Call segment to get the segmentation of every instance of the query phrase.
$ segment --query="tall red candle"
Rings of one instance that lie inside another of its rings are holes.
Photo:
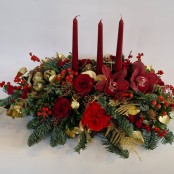
[[[117,47],[116,55],[115,66],[115,72],[117,72],[121,70],[122,68],[122,54],[123,40],[123,31],[124,23],[121,17],[121,21],[120,19],[119,24],[118,34]]]
[[[73,29],[72,44],[72,69],[73,71],[78,72],[78,26],[77,15],[73,20]]]
[[[96,73],[98,74],[102,74],[103,57],[103,24],[101,20],[100,21],[98,24],[98,39],[97,54],[97,62]]]

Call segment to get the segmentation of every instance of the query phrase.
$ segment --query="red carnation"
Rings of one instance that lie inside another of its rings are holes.
[[[90,130],[95,131],[100,131],[108,126],[109,126],[110,122],[110,116],[105,113],[105,109],[102,108],[101,105],[94,101],[95,102],[90,103],[86,109],[82,116],[82,124],[88,127]]]
[[[66,98],[61,97],[59,98],[55,101],[55,103],[53,107],[53,112],[54,116],[60,119],[65,118],[70,114],[71,110],[71,105],[68,99]]]
[[[93,86],[94,81],[95,80],[88,75],[86,74],[80,74],[73,82],[73,86],[76,92],[81,96],[87,95],[91,90]]]

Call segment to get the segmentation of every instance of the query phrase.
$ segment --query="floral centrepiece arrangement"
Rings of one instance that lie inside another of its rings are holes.
[[[102,21],[99,22],[98,29],[98,40],[97,61],[93,59],[78,59],[78,26],[76,16],[73,21],[73,41],[72,54],[66,57],[57,53],[54,57],[41,59],[31,53],[30,54],[32,60],[40,64],[27,73],[27,68],[21,68],[13,80],[18,85],[13,85],[9,82],[1,81],[0,86],[10,96],[0,100],[0,113],[5,110],[7,115],[13,118],[21,118],[25,116],[33,116],[27,125],[27,129],[33,129],[33,133],[28,137],[28,145],[31,146],[40,141],[46,136],[50,135],[50,144],[53,148],[58,145],[64,145],[68,139],[78,137],[78,143],[74,150],[79,153],[81,149],[84,150],[89,142],[97,136],[100,136],[103,144],[108,151],[116,154],[124,158],[128,158],[130,150],[135,152],[135,145],[141,145],[148,149],[152,150],[156,148],[159,141],[165,144],[167,143],[172,144],[174,140],[174,135],[167,127],[172,117],[174,110],[174,86],[165,84],[160,77],[163,73],[162,69],[156,72],[151,66],[145,66],[141,60],[144,53],[139,53],[136,61],[132,61],[133,55],[130,53],[126,59],[122,54],[123,34],[123,19],[120,20],[119,25],[117,48],[116,56],[109,55],[103,57],[103,26]]]
[[[123,69],[115,74],[111,69],[113,58],[115,56],[108,56],[104,57],[104,64],[102,67],[103,74],[96,75],[95,71],[96,67],[96,61],[88,59],[79,60],[79,73],[75,72],[71,69],[71,55],[67,57],[59,54],[52,58],[46,58],[41,61],[38,57],[31,54],[31,60],[40,62],[40,64],[26,75],[27,69],[23,67],[17,74],[14,80],[19,86],[12,86],[9,82],[2,82],[0,85],[9,96],[5,99],[0,100],[0,106],[6,108],[6,114],[14,118],[32,115],[31,121],[27,124],[27,128],[34,129],[28,140],[28,145],[31,146],[39,141],[47,135],[51,135],[50,145],[54,147],[65,144],[68,138],[74,138],[77,134],[78,138],[78,144],[75,148],[75,151],[80,152],[80,149],[85,149],[87,143],[91,141],[95,136],[99,135],[108,151],[115,153],[125,158],[129,157],[129,150],[135,145],[142,145],[148,149],[154,149],[157,144],[160,139],[164,144],[173,142],[174,138],[173,133],[166,127],[170,121],[174,106],[173,93],[173,87],[170,85],[165,85],[161,78],[163,71],[161,70],[155,73],[155,71],[152,67],[146,66],[141,62],[142,53],[137,56],[138,60],[134,62],[131,62],[132,55],[129,55],[127,59],[123,58]]]

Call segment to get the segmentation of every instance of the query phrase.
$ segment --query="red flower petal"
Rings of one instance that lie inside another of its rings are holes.
[[[129,84],[128,81],[124,80],[118,80],[116,81],[117,85],[117,90],[121,91],[125,91],[129,88]]]
[[[103,92],[105,87],[107,83],[107,81],[105,80],[104,80],[97,82],[97,83],[95,87],[95,90],[98,91]]]
[[[127,70],[125,69],[120,71],[119,71],[112,75],[113,82],[114,81],[115,81],[119,79],[124,79],[127,74]]]
[[[139,75],[144,75],[146,71],[144,64],[140,61],[136,61],[138,62],[134,62],[132,68],[133,73],[137,68],[138,74]]]
[[[159,77],[154,73],[149,72],[145,74],[144,77],[146,77],[148,80],[149,85],[150,84],[154,84],[158,82],[159,81]]]
[[[102,71],[107,80],[109,80],[111,76],[111,72],[110,68],[105,65],[102,66]]]

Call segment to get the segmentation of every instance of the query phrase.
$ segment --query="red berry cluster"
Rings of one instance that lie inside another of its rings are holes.
[[[166,83],[165,88],[170,90],[173,91],[174,89],[174,87],[171,85],[167,85]]]
[[[129,115],[128,119],[129,119],[131,123],[135,124],[137,128],[142,129],[144,128],[144,130],[145,128],[148,133],[151,129],[151,126],[149,125],[147,125],[143,123],[144,119],[143,117],[133,116],[135,115]]]
[[[5,81],[2,81],[0,84],[1,89],[5,84]]]
[[[161,70],[158,70],[157,74],[159,75],[163,75],[165,73]]]
[[[37,116],[42,117],[40,116],[45,117],[52,115],[52,110],[47,107],[45,107],[41,108],[37,113]]]
[[[20,76],[16,75],[15,79],[14,77],[14,82],[17,83],[21,82],[21,80]]]
[[[158,108],[156,109],[161,109],[162,106],[166,107],[165,108],[169,106],[174,107],[174,104],[170,103],[167,101],[165,101],[165,99],[161,94],[159,97],[158,95],[158,100],[152,100],[151,103],[152,106]],[[166,111],[162,111],[161,114],[162,116],[167,115],[167,112]]]
[[[141,57],[144,56],[144,53],[138,53],[137,57],[135,57],[139,60],[137,61],[141,61]]]
[[[61,83],[61,85],[65,85],[67,83],[72,83],[74,76],[78,76],[78,72],[71,71],[73,70],[70,68],[66,68],[68,69],[63,69],[59,75],[58,73],[57,79],[56,77],[57,82]]]
[[[129,92],[125,92],[124,94],[123,92],[123,97],[126,97],[133,98],[133,93]]]
[[[157,133],[159,137],[163,137],[166,136],[167,130],[166,129],[162,130],[160,128],[156,127],[153,128],[154,132],[156,132]]]
[[[37,56],[33,55],[31,54],[33,53],[29,53],[30,57],[31,55],[31,60],[35,62],[36,60],[36,62],[40,62],[40,60]]]

